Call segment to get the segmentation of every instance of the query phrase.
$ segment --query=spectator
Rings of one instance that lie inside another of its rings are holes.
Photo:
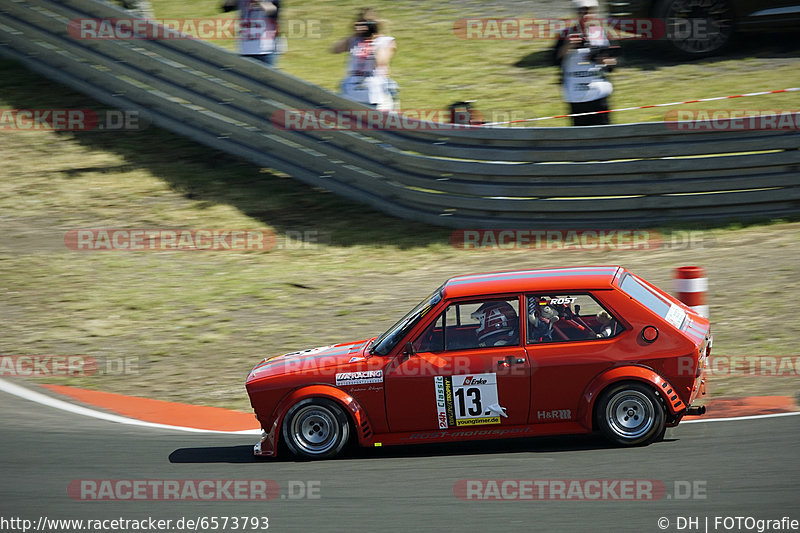
[[[356,101],[370,105],[381,110],[393,110],[395,105],[396,84],[389,78],[390,70],[390,62],[396,50],[396,43],[393,37],[379,34],[379,22],[369,18],[363,18],[364,15],[373,15],[374,11],[370,9],[363,10],[354,25],[354,33],[350,36],[340,40],[331,47],[331,51],[335,53],[349,52],[346,75],[340,84],[343,95]]]
[[[562,94],[565,102],[569,103],[571,114],[603,112],[609,110],[608,98],[613,90],[612,84],[606,79],[606,75],[616,64],[616,59],[610,55],[617,47],[611,47],[602,26],[596,21],[598,5],[597,0],[573,0],[572,4],[578,15],[577,22],[562,32],[553,49],[553,63],[561,67]],[[609,112],[572,117],[574,126],[601,125],[610,123]]]
[[[377,13],[372,7],[368,7],[362,9],[358,12],[353,24],[354,24],[354,31],[350,36],[343,38],[338,41],[331,46],[331,53],[340,53],[349,52],[358,41],[362,40],[362,37],[359,32],[355,27],[361,22],[368,20],[377,20]]]
[[[241,26],[238,38],[240,54],[245,57],[250,57],[263,62],[270,66],[276,66],[279,53],[278,42],[278,19],[280,8],[280,0],[227,0],[223,5],[223,11],[227,12],[238,9],[240,13]]]

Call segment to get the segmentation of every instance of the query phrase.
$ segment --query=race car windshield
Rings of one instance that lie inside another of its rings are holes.
[[[443,299],[443,288],[441,287],[427,298],[422,301],[406,315],[377,339],[371,352],[380,355],[387,355],[404,336],[409,330],[413,328],[422,317],[431,309]]]

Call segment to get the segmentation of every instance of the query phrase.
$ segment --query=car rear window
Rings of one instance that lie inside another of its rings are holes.
[[[656,314],[680,330],[686,321],[686,312],[677,305],[668,301],[662,296],[658,294],[645,285],[632,274],[626,273],[619,284],[620,288],[627,294]]]

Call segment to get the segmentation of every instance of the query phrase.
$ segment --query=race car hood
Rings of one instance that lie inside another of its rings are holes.
[[[272,376],[303,372],[335,366],[341,366],[360,361],[365,358],[365,349],[371,339],[349,343],[326,346],[289,353],[278,357],[264,359],[251,370],[246,382],[249,382]]]

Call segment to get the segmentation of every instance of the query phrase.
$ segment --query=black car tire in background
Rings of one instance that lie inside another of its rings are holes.
[[[661,0],[656,6],[655,17],[664,23],[665,36],[662,41],[669,51],[688,58],[698,58],[710,56],[720,53],[730,44],[734,33],[735,18],[732,6],[728,0]]]

